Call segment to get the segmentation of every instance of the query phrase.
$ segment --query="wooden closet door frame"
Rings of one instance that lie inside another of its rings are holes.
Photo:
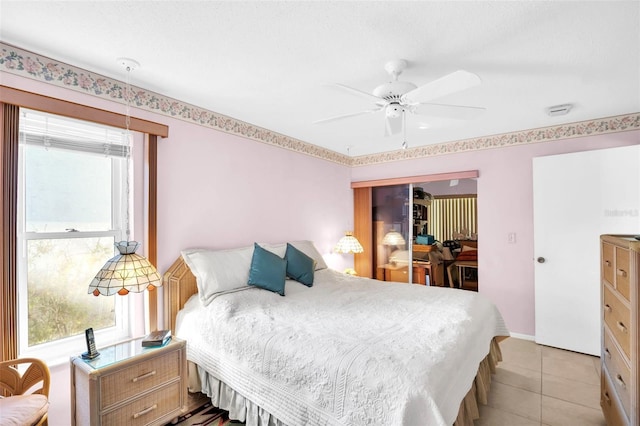
[[[364,250],[362,253],[358,253],[354,255],[354,268],[358,276],[367,277],[371,278],[373,273],[373,263],[372,250],[373,244],[372,213],[372,187],[353,188],[354,202],[354,235],[362,245]]]
[[[395,185],[420,183],[446,180],[476,178],[480,176],[478,170],[456,172],[383,179],[351,182],[351,188],[353,189],[354,207],[354,235],[360,242],[364,249],[363,253],[354,255],[354,268],[359,276],[371,278],[375,277],[373,261],[372,198],[372,188],[377,187]]]

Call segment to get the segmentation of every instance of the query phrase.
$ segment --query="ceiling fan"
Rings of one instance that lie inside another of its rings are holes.
[[[417,114],[423,116],[461,120],[466,120],[474,118],[481,114],[486,108],[472,106],[443,104],[430,102],[441,97],[479,85],[481,81],[477,75],[463,70],[456,71],[419,87],[410,82],[399,81],[398,77],[408,65],[407,60],[400,59],[387,62],[384,69],[390,74],[393,80],[378,86],[371,94],[348,86],[336,83],[335,86],[372,101],[375,106],[371,109],[331,117],[313,122],[314,124],[325,123],[356,116],[384,111],[385,117],[385,136],[397,134],[404,130],[405,113]]]

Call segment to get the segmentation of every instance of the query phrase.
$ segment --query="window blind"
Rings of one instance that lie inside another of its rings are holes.
[[[20,143],[47,148],[70,150],[113,157],[126,157],[128,153],[127,136],[124,130],[92,123],[88,125],[81,121],[31,110],[21,109],[21,122]]]
[[[428,221],[429,233],[435,237],[439,241],[444,241],[453,239],[454,234],[465,230],[469,234],[477,234],[477,195],[466,195],[468,196],[445,197],[437,197],[432,201],[428,209]]]

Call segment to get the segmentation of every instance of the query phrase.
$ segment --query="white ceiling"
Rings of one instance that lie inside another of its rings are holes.
[[[408,115],[406,141],[412,147],[624,114],[640,112],[640,1],[414,1],[338,2],[268,1],[127,1],[41,2],[0,0],[0,40],[51,58],[123,81],[126,74],[115,58],[129,56],[142,64],[131,76],[131,84],[332,150],[356,156],[400,149],[403,135],[384,137],[384,112],[315,125],[315,120],[372,108],[371,102],[330,85],[337,82],[368,92],[390,79],[384,67],[387,60],[405,58],[410,65],[399,79],[422,85],[461,68],[479,75],[482,85],[442,98],[438,102],[486,107],[486,112],[475,120],[446,124],[421,116]],[[548,117],[546,107],[567,103],[575,104],[569,116]],[[420,124],[432,124],[431,128],[419,129]]]

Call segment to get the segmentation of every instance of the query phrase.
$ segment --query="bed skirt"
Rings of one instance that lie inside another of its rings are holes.
[[[189,361],[189,389],[194,392],[200,391],[210,397],[214,406],[229,412],[229,418],[243,422],[248,426],[287,426],[272,415],[243,396],[239,394],[225,383],[215,378]],[[498,341],[505,337],[497,338],[493,337],[488,355],[481,361],[475,378],[470,389],[461,403],[454,426],[474,426],[474,419],[479,419],[479,404],[487,405],[487,398],[491,382],[491,376],[496,370],[497,363],[502,360],[502,356]]]
[[[493,338],[490,345],[490,350],[487,356],[481,361],[474,381],[471,388],[461,403],[457,417],[454,426],[474,426],[474,419],[479,419],[479,404],[486,405],[488,400],[488,393],[490,389],[491,379],[491,375],[496,372],[496,365],[502,360],[502,356],[499,344],[497,338]]]

